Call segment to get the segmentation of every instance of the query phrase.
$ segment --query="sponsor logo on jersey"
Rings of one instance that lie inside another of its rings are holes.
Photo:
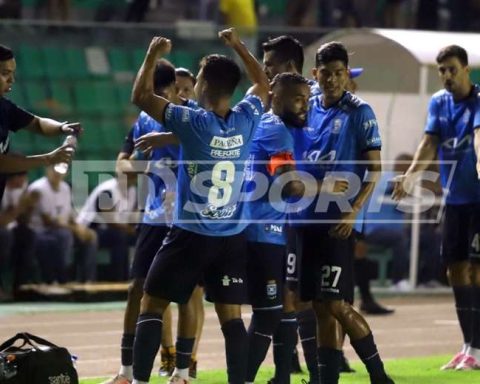
[[[236,158],[240,157],[241,153],[241,150],[239,149],[228,150],[226,151],[218,149],[212,149],[210,153],[212,157],[217,158],[223,159],[226,158]]]
[[[61,374],[57,376],[48,376],[49,384],[70,384],[71,382],[70,377],[67,375]]]
[[[187,108],[182,108],[182,112],[181,121],[185,123],[188,123],[190,120],[190,110]]]
[[[316,150],[305,153],[305,159],[306,159],[312,162],[325,161],[331,161],[335,160],[336,156],[336,150],[331,150],[331,151],[327,153],[322,155],[322,151],[320,150]]]
[[[236,204],[222,208],[216,207],[210,204],[200,212],[200,215],[206,218],[211,219],[219,219],[217,220],[231,218],[235,213],[237,208]]]
[[[265,224],[265,231],[271,233],[278,234],[282,234],[283,232],[283,225],[277,224]]]
[[[210,143],[210,147],[214,148],[223,149],[231,149],[240,147],[244,144],[242,135],[236,135],[234,136],[229,137],[225,137],[213,136],[213,137]]]
[[[472,135],[467,135],[464,137],[459,139],[458,137],[449,138],[441,143],[441,146],[447,150],[462,151],[473,149],[473,139]]]
[[[232,284],[243,284],[243,280],[242,278],[234,277],[229,277],[228,275],[224,275],[222,279],[222,285],[225,286],[229,286]]]
[[[376,125],[377,127],[377,120],[375,119],[371,119],[364,122],[363,125],[364,130],[367,130],[375,127]]]
[[[468,123],[469,119],[470,119],[471,113],[469,109],[466,109],[462,117],[463,123]]]

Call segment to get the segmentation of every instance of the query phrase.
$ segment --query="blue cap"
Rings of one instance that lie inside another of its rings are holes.
[[[364,70],[364,69],[359,67],[357,68],[350,68],[350,78],[355,78],[361,75]]]

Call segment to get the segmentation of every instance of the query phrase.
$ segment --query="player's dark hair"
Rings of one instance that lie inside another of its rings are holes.
[[[327,64],[333,61],[342,61],[347,68],[349,62],[348,53],[345,47],[342,43],[333,41],[335,42],[330,42],[322,45],[317,51],[315,59],[315,64],[317,68],[323,64]]]
[[[201,61],[201,65],[203,73],[203,78],[210,88],[212,92],[219,96],[231,96],[241,79],[241,72],[239,66],[231,59],[223,55],[215,54],[204,57]]]
[[[0,44],[0,61],[7,61],[13,59],[14,57],[13,51],[8,47]]]
[[[154,77],[154,87],[155,91],[160,90],[171,85],[175,83],[175,68],[172,63],[165,59],[160,59],[157,63],[155,68]]]
[[[446,59],[454,57],[458,58],[458,59],[463,66],[467,66],[468,64],[468,55],[465,49],[457,45],[449,45],[440,50],[436,58],[436,62],[439,64],[446,60]]]
[[[196,78],[192,72],[186,68],[180,67],[175,69],[175,74],[178,76],[185,77],[190,79],[195,86],[196,83]]]
[[[271,38],[262,44],[263,52],[273,52],[274,59],[282,63],[285,63],[292,60],[294,64],[297,71],[301,73],[303,69],[304,59],[304,54],[302,45],[298,40],[293,37],[289,35],[283,35],[275,38]]]
[[[274,78],[271,85],[272,90],[278,85],[284,87],[282,86],[304,85],[302,84],[308,85],[308,80],[301,75],[296,73],[284,72],[286,73],[277,74]]]

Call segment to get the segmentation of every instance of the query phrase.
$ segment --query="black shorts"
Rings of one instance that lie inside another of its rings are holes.
[[[287,254],[286,261],[286,285],[289,290],[296,292],[298,289],[298,273],[300,265],[299,263],[300,259],[297,255],[297,244],[299,240],[298,235],[298,230],[294,227],[287,227],[287,239],[286,254]]]
[[[448,265],[457,262],[465,261],[469,260],[473,262],[480,262],[480,204],[464,204],[462,205],[446,205],[442,233],[442,242],[441,253],[443,261]]]
[[[334,238],[328,235],[328,226],[311,226],[298,229],[299,233],[299,242],[297,252],[300,257],[299,284],[300,297],[302,301],[319,300],[345,300],[346,302],[353,303],[354,293],[354,277],[353,270],[354,248],[354,235],[344,240]]]
[[[255,242],[248,242],[247,247],[247,268],[248,290],[249,302],[254,310],[262,310],[281,309],[283,301],[283,290],[285,275],[285,265],[286,251],[284,246],[275,244]]]
[[[222,237],[216,236],[207,236],[181,229],[173,226],[160,249],[157,253],[147,276],[145,284],[145,290],[149,295],[162,298],[174,302],[183,304],[188,301],[195,287],[203,277],[207,300],[217,303],[234,304],[243,304],[247,302],[246,265],[246,240],[243,234]]]
[[[130,275],[132,279],[145,279],[149,269],[157,252],[160,248],[170,228],[166,226],[160,226],[144,224],[143,223],[138,226],[137,233],[137,239],[135,247],[135,253]]]

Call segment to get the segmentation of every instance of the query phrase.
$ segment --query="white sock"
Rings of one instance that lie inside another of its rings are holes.
[[[148,382],[141,381],[134,379],[133,380],[132,384],[148,384]]]
[[[469,347],[470,349],[470,344],[465,343],[465,345],[464,343],[461,351],[462,354],[467,354]]]
[[[476,349],[476,348],[469,347],[467,353],[468,356],[472,356],[473,357],[477,360],[480,361],[480,349]]]
[[[245,384],[255,384],[252,382],[245,382]]]
[[[119,376],[120,375],[128,379],[128,380],[132,380],[133,378],[133,366],[124,366],[122,364],[119,372]]]
[[[189,368],[181,369],[175,368],[175,369],[172,376],[177,376],[183,379],[188,380],[189,380]]]

